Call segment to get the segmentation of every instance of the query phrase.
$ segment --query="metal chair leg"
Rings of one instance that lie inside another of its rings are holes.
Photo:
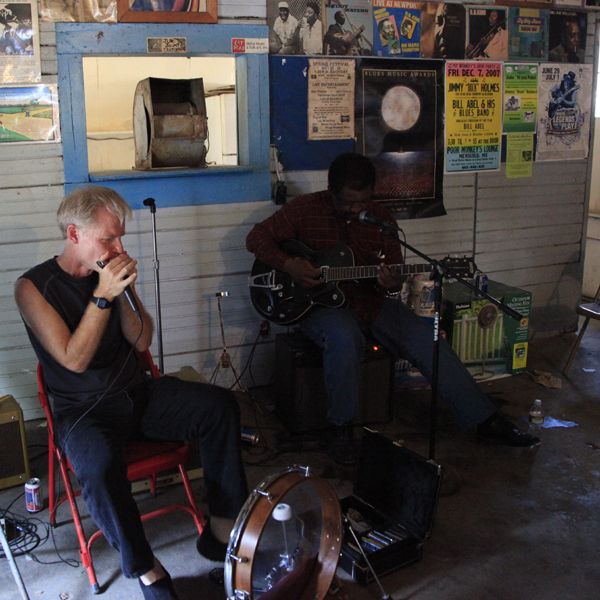
[[[577,337],[572,347],[566,362],[562,370],[563,375],[567,376],[570,367],[580,343],[590,321],[590,317],[587,317],[581,327]]]

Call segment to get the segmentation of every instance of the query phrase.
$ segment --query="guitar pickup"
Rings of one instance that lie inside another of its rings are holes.
[[[267,272],[255,275],[250,275],[248,279],[248,283],[249,287],[264,288],[269,289],[275,291],[281,290],[284,286],[280,283],[276,283],[276,277],[277,273],[275,269]]]

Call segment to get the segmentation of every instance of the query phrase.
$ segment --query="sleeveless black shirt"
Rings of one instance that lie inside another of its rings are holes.
[[[46,387],[53,401],[53,409],[57,412],[77,408],[84,408],[103,394],[108,398],[134,386],[145,377],[138,363],[136,353],[131,351],[131,346],[121,332],[118,303],[111,310],[109,321],[99,346],[87,370],[83,373],[75,373],[60,365],[44,348],[29,327],[25,324],[30,341],[43,368]],[[76,278],[63,271],[57,262],[55,257],[25,272],[22,277],[30,280],[50,305],[56,310],[71,332],[76,329],[88,305],[98,282],[98,275],[95,271],[86,277]]]

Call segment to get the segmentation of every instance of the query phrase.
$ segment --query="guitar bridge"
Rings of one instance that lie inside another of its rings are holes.
[[[272,270],[267,272],[256,275],[251,275],[248,279],[248,283],[249,287],[269,289],[273,291],[277,291],[283,289],[283,285],[281,283],[277,284],[276,281],[276,276],[277,272],[274,270]]]

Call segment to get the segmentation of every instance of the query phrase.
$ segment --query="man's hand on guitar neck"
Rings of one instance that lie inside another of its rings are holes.
[[[377,281],[378,285],[386,290],[399,289],[402,285],[402,277],[401,275],[382,264],[380,265],[377,277]]]
[[[322,283],[321,278],[321,271],[319,268],[315,267],[306,259],[299,257],[295,257],[287,259],[283,266],[283,270],[290,275],[295,282],[307,288],[313,287]]]

